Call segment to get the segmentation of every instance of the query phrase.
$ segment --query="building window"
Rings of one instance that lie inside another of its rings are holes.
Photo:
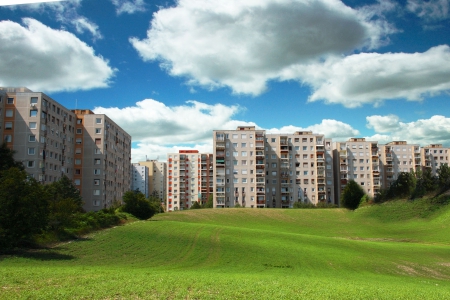
[[[30,117],[37,117],[38,113],[38,110],[30,110]]]
[[[100,190],[96,189],[98,190],[93,190],[93,195],[98,195],[96,196],[100,195]]]
[[[30,102],[31,105],[36,105],[38,102],[38,97],[31,97]]]
[[[35,148],[28,148],[28,155],[34,155],[35,153]]]
[[[81,148],[76,148],[75,150],[75,154],[81,154]]]
[[[13,109],[6,109],[5,113],[5,117],[13,117]]]
[[[101,145],[101,139],[100,138],[96,138],[95,140],[95,144],[97,145]]]
[[[75,159],[75,165],[81,165],[81,159]]]
[[[101,124],[102,123],[102,119],[100,118],[96,118],[96,124]]]
[[[36,142],[36,136],[34,135],[29,135],[29,142]]]
[[[30,168],[34,168],[35,166],[35,162],[33,161],[28,161],[27,163],[27,167]]]
[[[96,186],[100,185],[100,179],[94,179],[94,185],[98,185]]]
[[[76,175],[80,175],[81,173],[81,169],[75,169],[75,173]]]
[[[7,141],[8,143],[12,141],[12,135],[5,135],[4,139],[6,143]]]
[[[14,104],[14,98],[7,98],[7,104]]]
[[[97,148],[95,149],[94,150],[94,154],[101,154],[101,149]]]
[[[101,164],[101,160],[99,159],[94,159],[94,164],[96,165],[100,165]]]
[[[82,143],[82,139],[81,138],[77,138],[76,140],[76,144],[81,144]]]
[[[101,174],[101,170],[99,169],[94,169],[94,175],[100,175]]]
[[[80,185],[80,179],[75,179],[74,182],[75,185],[78,186]]]
[[[95,133],[97,134],[101,134],[101,128],[95,128]]]
[[[81,128],[77,128],[76,130],[76,134],[82,134],[82,129]]]
[[[5,122],[5,129],[12,129],[12,126],[13,128],[12,122]]]

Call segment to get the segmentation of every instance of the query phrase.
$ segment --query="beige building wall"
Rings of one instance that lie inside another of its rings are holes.
[[[74,177],[76,185],[79,187],[84,201],[84,208],[88,211],[94,211],[109,207],[116,201],[121,202],[123,194],[130,189],[131,185],[130,173],[131,171],[131,136],[104,114],[95,114],[89,110],[78,110],[73,110],[77,117],[76,124],[75,147],[75,172]]]
[[[437,171],[439,167],[445,164],[450,165],[450,148],[445,147],[441,144],[429,144],[431,145],[424,146],[421,150],[421,154],[422,164],[424,168],[430,169],[433,175],[437,175]]]
[[[174,211],[188,209],[196,202],[202,203],[202,200],[207,199],[209,195],[209,189],[206,194],[202,193],[202,181],[208,182],[212,177],[209,170],[205,167],[208,164],[202,164],[202,156],[207,161],[211,154],[204,153],[200,153],[196,150],[180,150],[179,153],[168,153],[167,188],[167,200],[166,211]]]
[[[148,167],[149,171],[148,182],[148,187],[149,195],[157,197],[163,202],[166,196],[166,186],[167,166],[167,162],[160,162],[156,160],[148,160],[139,162],[140,165]]]
[[[380,160],[383,167],[384,180],[382,184],[384,188],[388,188],[392,182],[396,180],[400,172],[409,172],[422,169],[422,164],[420,146],[417,144],[409,144],[405,141],[393,141],[384,145],[380,145]]]
[[[7,98],[6,94],[6,90],[0,88],[0,137],[2,137],[1,143],[2,141],[3,143],[3,137],[4,119],[5,109],[5,105]]]
[[[348,180],[352,179],[360,185],[369,196],[374,197],[379,191],[382,186],[382,165],[380,159],[380,153],[378,143],[375,141],[366,141],[365,138],[352,138],[345,142],[336,142],[333,144],[334,152],[334,166],[335,170],[334,174],[335,190],[336,197],[340,200],[340,196],[348,181]]]
[[[6,96],[4,107],[2,127],[3,131],[3,139],[6,139],[8,146],[16,151],[15,159],[22,162],[28,174],[44,184],[56,181],[64,174],[72,180],[74,151],[73,147],[75,116],[72,112],[48,96],[43,93],[31,91],[25,88],[4,88]]]

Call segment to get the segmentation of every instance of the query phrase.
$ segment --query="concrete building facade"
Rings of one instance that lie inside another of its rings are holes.
[[[177,153],[168,153],[167,194],[166,211],[172,211],[188,209],[196,202],[201,203],[208,199],[210,193],[210,189],[208,185],[213,179],[212,169],[208,169],[209,163],[212,159],[212,154],[206,153],[199,153],[198,150],[181,150]],[[208,188],[203,188],[208,186]]]
[[[238,204],[245,207],[256,208],[270,207],[285,208],[292,208],[295,202],[311,203],[316,204],[320,202],[334,203],[334,193],[332,149],[330,140],[321,135],[307,131],[290,134],[268,134],[263,130],[257,130],[252,126],[243,126],[233,130],[214,130],[213,135],[213,145],[215,161],[214,166],[214,194],[215,208],[232,207]]]
[[[135,191],[138,190],[145,195],[146,198],[150,197],[149,196],[149,186],[148,182],[149,178],[149,168],[146,166],[142,166],[138,163],[133,163],[131,169],[131,190]]]
[[[148,181],[148,190],[149,196],[153,196],[159,198],[161,202],[165,202],[166,195],[166,191],[167,163],[165,162],[160,162],[157,160],[148,160],[144,161],[140,161],[138,165],[145,166],[149,169],[148,178],[147,183]]]
[[[431,144],[424,146],[421,150],[421,154],[422,164],[425,169],[431,170],[432,175],[437,175],[437,171],[442,165],[446,164],[450,167],[450,148],[445,147],[441,144]]]

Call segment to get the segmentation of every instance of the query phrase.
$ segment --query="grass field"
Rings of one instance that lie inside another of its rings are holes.
[[[192,210],[158,215],[149,221],[141,221],[95,233],[82,240],[61,244],[54,248],[0,257],[0,299],[274,299],[450,299],[450,207],[432,208],[422,201],[410,202],[397,201],[358,209],[353,212],[340,209],[302,209],[292,210],[270,209],[216,209]]]

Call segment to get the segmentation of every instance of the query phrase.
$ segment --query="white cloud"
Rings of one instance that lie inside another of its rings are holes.
[[[435,115],[428,119],[420,119],[416,121],[405,123],[400,121],[399,117],[395,115],[383,116],[375,115],[366,117],[367,123],[367,127],[372,128],[377,132],[387,133],[383,135],[378,135],[378,137],[384,137],[384,141],[386,142],[397,140],[406,141],[411,144],[417,143],[422,146],[433,143],[443,144],[450,147],[450,118],[439,115]],[[370,138],[376,138],[376,135]]]
[[[172,76],[186,76],[190,84],[213,88],[228,86],[232,88],[233,92],[257,95],[265,91],[267,80],[278,79],[284,68],[314,61],[332,54],[347,53],[357,48],[373,49],[383,44],[385,35],[394,31],[389,24],[379,18],[375,21],[367,20],[372,17],[363,10],[359,11],[346,6],[341,1],[333,0],[251,0],[247,1],[235,0],[201,0],[195,1],[179,0],[176,7],[162,9],[155,13],[146,39],[130,38],[132,44],[145,61],[159,60]]]
[[[0,54],[0,70],[8,70],[0,73],[0,86],[26,86],[32,90],[41,91],[86,90],[96,88],[107,87],[115,72],[104,58],[95,55],[94,50],[69,32],[51,29],[35,19],[23,18],[24,27],[17,23],[10,21],[0,21],[0,43],[2,47]]]
[[[291,134],[297,131],[312,131],[313,133],[324,134],[326,138],[332,138],[335,140],[346,140],[349,138],[357,136],[360,134],[358,130],[354,129],[351,125],[336,120],[330,119],[323,119],[321,123],[312,125],[304,128],[291,125],[279,128],[275,128],[267,129],[266,133],[279,134],[284,133]]]
[[[134,14],[132,13],[138,12],[142,12],[146,10],[145,8],[145,4],[143,0],[136,0],[132,1],[128,0],[111,0],[113,4],[116,8],[116,13],[119,15],[123,13]]]
[[[79,33],[83,33],[87,31],[91,33],[95,39],[100,39],[103,37],[102,36],[97,25],[86,18],[84,17],[79,17],[75,19],[70,22],[75,26],[77,32]]]
[[[200,151],[211,152],[213,131],[217,129],[235,129],[239,126],[254,125],[254,123],[236,120],[231,118],[243,108],[236,105],[228,106],[220,104],[211,105],[195,101],[186,101],[186,105],[172,106],[167,106],[163,103],[152,99],[147,99],[137,102],[135,106],[122,108],[112,108],[96,107],[93,112],[107,115],[111,118],[132,136],[133,143],[138,142],[137,147],[132,148],[132,158],[134,162],[145,159],[145,155],[153,159],[159,156],[163,161],[167,152],[176,152],[181,149],[196,149]]]
[[[427,1],[419,0],[408,0],[407,5],[407,9],[421,18],[425,19],[427,21],[441,20],[449,17],[449,12],[450,0],[431,0]]]
[[[32,4],[46,2],[57,2],[66,1],[64,0],[2,0],[2,2],[0,2],[0,6],[18,5],[25,4]]]
[[[134,107],[116,108],[109,108],[97,107],[93,110],[97,113],[106,114],[113,119],[132,136],[133,141],[147,142],[162,145],[205,143],[212,138],[212,130],[217,129],[234,129],[239,125],[248,125],[252,123],[233,120],[232,116],[239,112],[240,107],[235,105],[229,106],[219,104],[211,105],[195,101],[187,101],[185,105],[176,106],[170,107],[161,102],[151,99],[146,99],[136,103]]]
[[[309,84],[314,90],[308,101],[316,101],[323,100],[328,103],[341,104],[347,107],[356,107],[366,104],[379,104],[386,99],[406,99],[412,101],[421,101],[424,97],[437,95],[450,89],[450,46],[442,45],[430,49],[423,53],[388,53],[384,54],[372,53],[362,53],[348,56],[344,58],[330,58],[322,64],[312,64],[306,67],[298,68],[292,68],[283,74],[284,78],[302,78],[304,83]]]

